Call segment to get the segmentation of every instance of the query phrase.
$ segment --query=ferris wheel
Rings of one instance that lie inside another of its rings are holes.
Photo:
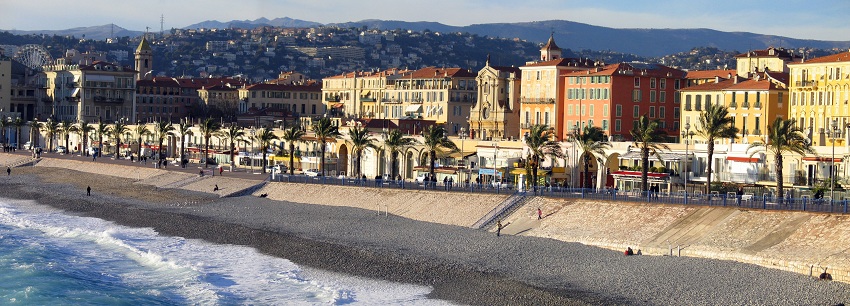
[[[12,58],[31,69],[40,70],[43,65],[49,64],[53,61],[52,58],[45,48],[40,45],[33,44],[29,44],[20,47]]]

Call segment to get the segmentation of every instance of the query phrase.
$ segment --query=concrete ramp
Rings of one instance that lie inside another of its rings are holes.
[[[718,230],[718,226],[724,224],[729,217],[737,213],[737,210],[727,209],[719,209],[708,207],[699,207],[689,211],[686,215],[679,218],[662,230],[655,236],[648,240],[641,242],[641,245],[649,247],[668,247],[670,244],[682,246],[688,246],[697,243],[705,237],[721,233],[714,233]]]

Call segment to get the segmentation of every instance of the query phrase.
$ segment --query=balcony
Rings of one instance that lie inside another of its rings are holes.
[[[327,102],[340,102],[340,98],[338,97],[326,97],[325,100]]]
[[[742,105],[742,108],[748,108],[750,107],[749,103],[745,101]]]
[[[522,97],[521,102],[525,104],[555,104],[555,99],[553,98],[523,98]]]
[[[733,108],[737,108],[737,103],[733,101],[734,102],[730,102],[729,107],[730,108],[735,109]]]
[[[762,108],[762,104],[759,102],[755,102],[757,103],[754,103],[753,107],[756,109],[760,109]]]
[[[759,130],[757,129],[753,131],[753,135],[762,135],[762,132]]]
[[[371,97],[361,97],[360,100],[362,102],[376,102],[376,99]]]
[[[101,96],[95,96],[91,99],[96,103],[124,103],[124,98],[116,98]]]
[[[816,82],[812,80],[808,81],[799,81],[795,82],[795,86],[797,87],[806,88],[811,88],[816,89],[817,87],[817,82]]]

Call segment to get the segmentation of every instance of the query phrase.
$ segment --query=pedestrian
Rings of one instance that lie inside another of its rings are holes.
[[[497,222],[497,236],[500,236],[501,229],[503,228],[503,223],[502,225],[501,220],[500,220],[498,221]]]
[[[7,166],[7,168],[6,173],[7,171],[7,176],[10,176],[11,172],[11,168]]]
[[[216,184],[215,183],[214,191],[218,191],[219,189],[218,185]]]
[[[199,176],[202,177],[204,176],[204,172],[201,168],[201,170],[199,170]]]
[[[219,171],[220,177],[223,173],[223,166],[219,166]]]
[[[452,189],[453,181],[453,177],[449,177],[448,184],[448,189],[450,190]]]
[[[444,177],[443,181],[445,191],[446,190],[450,189],[449,188],[448,181],[448,176],[446,176],[447,177]]]
[[[542,218],[542,212],[541,208],[537,207],[539,208],[537,208],[538,220],[541,220]]]
[[[89,186],[87,186],[87,196],[90,196],[91,194],[91,187]]]

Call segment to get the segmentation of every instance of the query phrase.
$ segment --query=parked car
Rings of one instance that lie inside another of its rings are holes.
[[[23,145],[23,149],[28,150],[32,150],[33,148],[32,143],[29,141],[28,141]]]
[[[56,151],[57,153],[64,154],[68,153],[68,151],[66,147],[64,146],[57,146]]]
[[[491,183],[494,189],[495,188],[504,189],[508,189],[512,188],[512,184],[508,181],[506,180],[502,180],[500,181],[495,181]]]
[[[306,176],[310,176],[315,177],[322,176],[322,173],[317,169],[308,169],[303,172]]]
[[[423,183],[428,175],[430,174],[428,173],[420,173],[415,179],[416,182],[419,183]]]

